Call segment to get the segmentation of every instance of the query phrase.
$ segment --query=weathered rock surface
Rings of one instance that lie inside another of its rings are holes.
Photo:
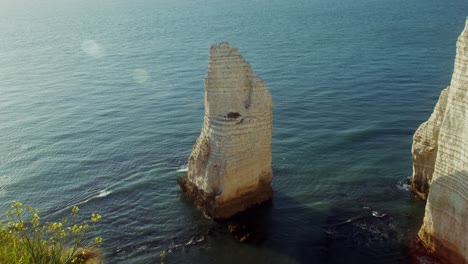
[[[447,263],[468,263],[468,148],[468,19],[465,28],[458,40],[454,71],[450,86],[443,90],[434,111],[429,120],[422,124],[415,133],[412,151],[413,157],[413,173],[412,190],[420,197],[427,200],[423,224],[418,234],[418,239],[428,251]]]
[[[264,81],[256,76],[251,67],[239,53],[237,49],[231,49],[226,41],[210,48],[210,54],[207,74],[205,80],[205,109],[204,122],[201,133],[194,146],[189,159],[188,173],[177,181],[186,194],[193,199],[194,203],[213,218],[222,219],[228,218],[248,208],[271,199],[272,195],[271,182],[272,178],[271,159],[272,113],[273,104],[272,97]]]

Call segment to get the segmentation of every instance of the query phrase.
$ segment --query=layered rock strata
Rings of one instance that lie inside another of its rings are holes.
[[[205,108],[204,121],[201,133],[194,146],[189,159],[188,174],[177,180],[183,191],[210,217],[218,219],[225,219],[256,205],[271,199],[273,192],[270,184],[272,179],[271,158],[272,112],[273,104],[271,95],[264,81],[255,74],[251,67],[236,49],[230,48],[227,41],[210,47],[208,70],[205,79]]]
[[[414,165],[413,170],[412,190],[420,197],[427,200],[423,224],[418,233],[418,239],[429,251],[445,263],[468,263],[468,113],[468,19],[465,28],[458,40],[454,71],[450,86],[443,90],[433,113],[429,119],[419,127],[414,136],[412,151]]]

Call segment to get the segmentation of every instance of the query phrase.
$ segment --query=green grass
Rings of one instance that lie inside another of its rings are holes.
[[[92,214],[90,222],[84,221],[79,223],[77,219],[79,208],[75,206],[71,211],[70,216],[58,222],[49,222],[42,224],[37,210],[29,206],[24,207],[20,202],[14,202],[11,207],[7,212],[5,219],[0,217],[0,263],[43,264],[68,264],[83,263],[92,264],[103,263],[99,248],[102,243],[102,237],[95,237],[93,242],[86,244],[86,236],[87,232],[94,228],[96,223],[102,218],[99,214]]]

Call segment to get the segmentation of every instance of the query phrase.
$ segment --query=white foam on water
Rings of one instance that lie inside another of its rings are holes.
[[[399,190],[408,191],[410,191],[411,187],[411,177],[407,177],[403,179],[398,182],[397,185],[396,185]]]
[[[176,171],[178,172],[188,172],[188,165],[185,165],[183,166]]]
[[[185,245],[190,245],[194,244],[194,238],[192,237],[188,242],[187,241]]]
[[[113,192],[108,190],[107,190],[103,190],[101,191],[94,197],[99,198],[105,197],[107,196],[111,193]]]
[[[108,196],[108,195],[113,192],[105,189],[100,191],[97,194],[87,198],[83,200],[76,203],[76,205],[87,203],[91,200],[97,198],[102,198]]]
[[[202,236],[198,237],[198,238],[194,236],[195,237],[191,237],[189,241],[185,243],[186,246],[193,245],[194,245],[198,243],[203,242],[205,238],[203,237],[205,236]]]
[[[376,211],[372,211],[372,215],[375,217],[380,218],[386,216],[386,214],[384,213],[380,213]]]
[[[397,186],[400,190],[409,191],[411,187],[411,184],[403,184],[401,185],[397,185]]]

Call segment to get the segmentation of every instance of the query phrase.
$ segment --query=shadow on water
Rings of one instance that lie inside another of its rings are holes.
[[[280,192],[275,192],[273,200],[261,206],[243,213],[228,221],[211,221],[211,225],[202,233],[193,235],[180,242],[180,246],[167,248],[167,261],[176,263],[180,261],[187,263],[345,263],[407,263],[409,239],[414,234],[402,228],[401,220],[388,214],[376,211],[357,201],[344,201],[338,206],[321,210],[311,208]]]

